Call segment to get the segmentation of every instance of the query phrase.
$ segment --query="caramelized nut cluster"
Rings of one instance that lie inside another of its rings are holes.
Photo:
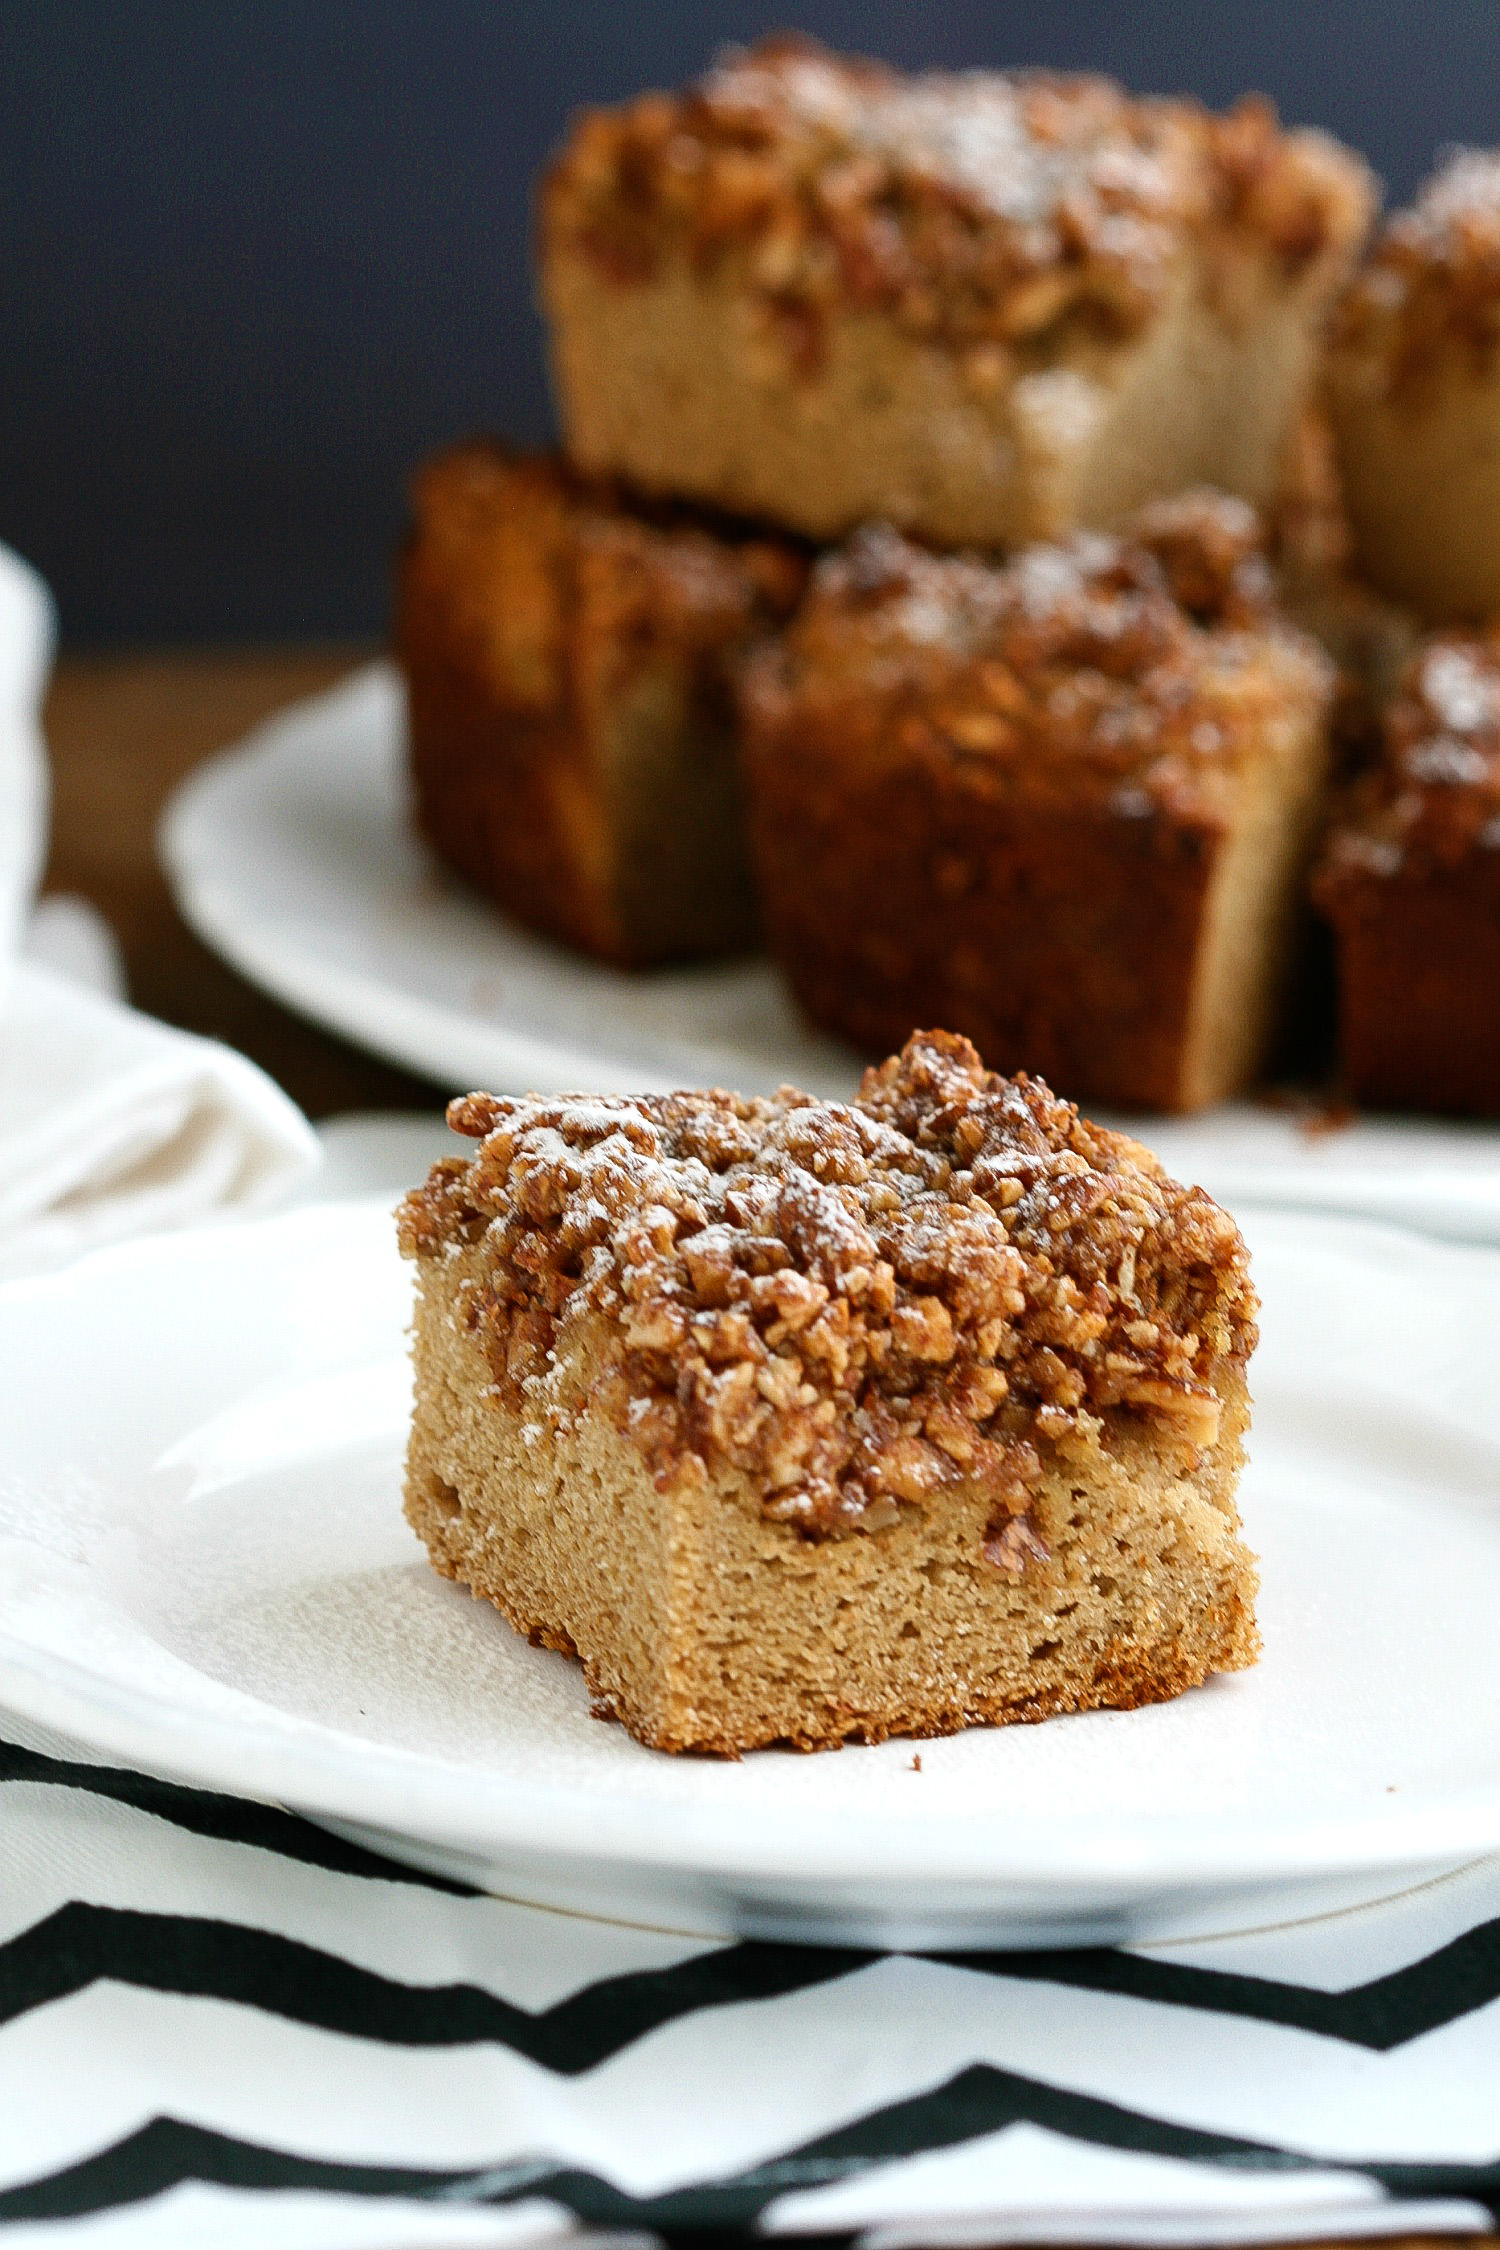
[[[1478,377],[1492,373],[1500,340],[1500,151],[1459,150],[1425,183],[1414,204],[1386,223],[1368,261],[1345,297],[1335,333],[1335,346],[1369,363],[1389,394],[1419,394],[1425,383],[1459,351]]]
[[[987,1074],[969,1042],[940,1032],[915,1035],[901,1055],[868,1072],[854,1105],[823,1104],[792,1089],[755,1101],[716,1091],[631,1099],[468,1096],[450,1106],[450,1124],[481,1141],[473,1160],[441,1161],[399,1214],[404,1253],[426,1259],[480,1246],[460,1315],[486,1349],[500,1396],[540,1395],[572,1323],[590,1320],[596,1400],[643,1449],[661,1482],[729,1465],[761,1485],[766,1512],[814,1537],[879,1527],[961,1479],[979,1479],[994,1496],[992,1539],[1003,1567],[1024,1568],[1025,1528],[1004,1545],[1006,1519],[1021,1518],[1050,1443],[1097,1433],[1112,1414],[1147,1416],[1186,1457],[1214,1445],[1220,1417],[1215,1375],[1253,1349],[1255,1300],[1234,1222],[1200,1190],[1176,1185],[1135,1141],[1090,1125],[1038,1081]]]
[[[1025,548],[1003,567],[970,556],[936,557],[883,526],[869,527],[816,567],[807,598],[778,645],[755,652],[744,689],[757,755],[804,734],[788,722],[817,716],[825,732],[858,731],[860,756],[980,766],[994,791],[1024,790],[1029,800],[1102,801],[1124,816],[1144,816],[1160,805],[1182,820],[1212,822],[1222,815],[1243,744],[1263,741],[1266,721],[1292,696],[1327,703],[1334,675],[1322,652],[1276,617],[1256,517],[1243,502],[1199,491],[1145,510],[1128,539],[1081,533],[1066,543]]]
[[[1106,79],[1038,73],[904,76],[875,62],[839,57],[804,39],[778,37],[732,55],[682,95],[649,94],[621,108],[584,114],[549,172],[542,215],[549,247],[575,246],[620,282],[654,277],[667,257],[709,274],[732,260],[736,279],[783,321],[794,352],[817,361],[822,320],[835,308],[881,307],[907,332],[977,353],[975,373],[1003,376],[1004,356],[1070,324],[1109,338],[1134,333],[1164,299],[1187,230],[1253,237],[1292,275],[1352,244],[1364,227],[1369,191],[1359,161],[1319,134],[1280,132],[1271,106],[1253,97],[1222,118],[1185,101],[1135,100]]]
[[[1444,632],[1428,638],[1406,668],[1398,691],[1384,714],[1379,758],[1351,787],[1314,882],[1319,902],[1335,912],[1348,887],[1404,873],[1426,875],[1456,866],[1475,850],[1500,850],[1500,627],[1483,637]]]

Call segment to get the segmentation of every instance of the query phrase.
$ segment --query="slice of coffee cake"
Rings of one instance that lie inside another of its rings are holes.
[[[803,585],[803,559],[782,541],[712,527],[680,511],[641,508],[619,492],[578,479],[554,458],[515,455],[477,441],[426,462],[413,485],[413,525],[400,562],[395,641],[406,678],[413,791],[419,823],[444,859],[523,924],[626,967],[738,948],[751,942],[757,925],[741,818],[731,684],[740,654],[791,609]]]
[[[541,199],[541,276],[566,442],[578,465],[834,538],[875,514],[938,543],[1008,544],[1114,520],[1144,502],[1208,480],[1264,505],[1272,498],[1316,358],[1322,317],[1364,235],[1373,196],[1366,166],[1323,134],[1282,131],[1269,104],[1251,98],[1223,117],[1185,101],[1137,99],[1104,78],[1041,72],[903,73],[784,36],[727,56],[695,86],[582,116],[550,170]]]
[[[1190,1111],[1239,1092],[1264,1067],[1294,975],[1305,872],[1323,812],[1333,668],[1276,610],[1255,516],[1241,501],[1201,492],[1154,505],[1120,538],[1086,534],[994,564],[976,556],[935,556],[881,527],[870,527],[817,565],[808,597],[780,642],[757,651],[746,666],[744,764],[750,838],[770,947],[810,1018],[877,1055],[934,1020],[970,1036],[999,1069],[1027,1068],[1104,1105]]]
[[[1338,976],[1341,1066],[1350,1093],[1372,1106],[1500,1117],[1500,627],[1486,634],[1436,633],[1422,641],[1381,714],[1378,753],[1338,802],[1314,882],[1314,898],[1333,927]]]
[[[1343,300],[1328,351],[1326,387],[1358,562],[1379,589],[1436,623],[1486,619],[1500,607],[1500,150],[1462,150],[1451,153],[1410,206],[1387,221],[1365,267]]]
[[[449,1120],[480,1142],[472,1160],[443,1160],[400,1211],[401,1246],[417,1262],[416,1393],[405,1506],[437,1569],[489,1599],[533,1642],[580,1656],[596,1708],[654,1747],[731,1755],[774,1742],[808,1749],[1159,1700],[1256,1658],[1255,1573],[1235,1513],[1256,1303],[1236,1226],[1201,1190],[1176,1185],[1137,1142],[1090,1125],[1039,1082],[991,1075],[965,1040],[928,1032],[867,1076],[854,1105],[724,1094],[458,1100]]]

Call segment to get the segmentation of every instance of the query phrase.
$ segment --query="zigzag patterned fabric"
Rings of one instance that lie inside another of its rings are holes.
[[[396,1867],[285,1812],[120,1771],[11,1721],[0,1752],[0,2239],[88,2246],[388,2250],[760,2232],[893,2249],[935,2243],[1211,2244],[1494,2229],[1500,2210],[1500,1862],[1482,1862],[1381,1906],[1246,1936],[1136,1949],[922,1956],[673,1937],[503,1902]]]

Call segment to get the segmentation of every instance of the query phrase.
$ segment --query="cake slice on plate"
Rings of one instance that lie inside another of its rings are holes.
[[[1324,314],[1364,236],[1372,206],[1371,178],[1358,158],[1320,133],[1281,131],[1268,105],[1252,100],[1219,117],[1187,101],[1137,100],[1104,78],[980,72],[910,76],[785,36],[728,56],[695,86],[584,115],[551,167],[540,206],[542,287],[568,450],[583,468],[782,521],[818,539],[837,538],[871,515],[940,543],[1007,544],[1114,521],[1143,502],[1207,480],[1264,504],[1272,498],[1315,362]]]
[[[1239,1091],[1265,1063],[1292,970],[1306,868],[1321,817],[1335,671],[1323,651],[1277,613],[1253,512],[1241,501],[1201,492],[1152,505],[1121,538],[1092,533],[1023,550],[1006,564],[929,554],[887,528],[866,530],[817,566],[809,594],[779,644],[756,652],[746,669],[746,785],[751,837],[770,945],[810,1017],[874,1054],[898,1045],[916,1023],[939,1021],[971,1037],[997,1068],[1028,1068],[1097,1102],[1183,1112]]]
[[[1335,930],[1342,1070],[1351,1093],[1375,1105],[1500,1117],[1500,634],[1435,633],[1420,646],[1384,712],[1378,755],[1342,798],[1315,876],[1315,898]]]
[[[632,966],[744,946],[756,931],[736,772],[732,672],[746,644],[785,614],[800,592],[805,564],[787,543],[713,529],[678,512],[641,508],[613,489],[583,482],[551,457],[513,457],[492,444],[476,442],[429,461],[414,483],[412,529],[399,569],[396,644],[407,679],[411,767],[419,822],[444,859],[519,921],[610,961]]]
[[[401,1245],[417,1264],[416,1395],[405,1506],[437,1569],[485,1597],[534,1642],[580,1657],[595,1708],[656,1748],[732,1755],[777,1742],[808,1750],[1162,1699],[1256,1658],[1255,1573],[1235,1513],[1257,1305],[1234,1222],[1200,1190],[1174,1184],[1139,1143],[1091,1125],[1038,1081],[990,1075],[965,1040],[930,1032],[867,1076],[853,1105],[699,1091],[644,1098],[466,1096],[448,1114],[478,1145],[471,1160],[444,1159],[400,1210]]]
[[[1461,150],[1451,155],[1409,208],[1390,219],[1340,309],[1329,354],[1327,393],[1338,444],[1344,491],[1360,564],[1379,588],[1436,622],[1481,621],[1500,607],[1500,151]]]

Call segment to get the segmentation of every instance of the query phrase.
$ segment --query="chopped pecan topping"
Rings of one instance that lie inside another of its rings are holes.
[[[819,1103],[789,1087],[767,1100],[710,1092],[627,1098],[466,1097],[450,1106],[450,1123],[480,1142],[472,1160],[444,1159],[400,1210],[402,1249],[421,1259],[477,1248],[461,1315],[487,1351],[499,1397],[541,1396],[575,1322],[587,1321],[597,1397],[665,1481],[728,1465],[758,1480],[767,1513],[813,1536],[878,1527],[963,1479],[985,1484],[1000,1515],[1023,1517],[1047,1444],[1095,1439],[1111,1414],[1144,1415],[1186,1453],[1215,1442],[1218,1372],[1253,1349],[1255,1304],[1243,1245],[1231,1219],[1200,1190],[1173,1184],[1138,1143],[1089,1124],[1038,1081],[987,1074],[968,1041],[931,1032],[867,1075],[853,1105]],[[1035,1547],[996,1528],[1006,1569]]]
[[[1319,902],[1335,913],[1347,893],[1361,891],[1371,880],[1454,868],[1476,851],[1500,850],[1500,626],[1485,634],[1438,633],[1426,639],[1404,671],[1398,690],[1384,713],[1379,756],[1346,793],[1314,882]]]
[[[1419,395],[1430,378],[1458,351],[1478,376],[1492,372],[1500,339],[1500,152],[1463,149],[1453,152],[1420,191],[1413,205],[1387,221],[1366,264],[1344,297],[1333,344],[1378,371],[1382,387],[1392,395]]]
[[[1205,625],[1262,625],[1273,606],[1274,590],[1266,553],[1266,533],[1255,511],[1244,499],[1203,487],[1151,504],[1139,511],[1131,527],[1131,541],[1155,556],[1162,569],[1170,596],[1196,622]]]
[[[1234,783],[1240,749],[1263,742],[1265,723],[1288,699],[1329,703],[1334,672],[1321,651],[1276,614],[1258,519],[1244,503],[1213,492],[1195,492],[1145,510],[1126,536],[1081,533],[1065,543],[1031,546],[1000,566],[973,556],[935,556],[884,526],[867,527],[815,567],[808,597],[779,642],[754,653],[744,679],[757,742],[777,742],[787,712],[868,730],[864,755],[966,762],[995,793],[1021,789],[1032,801],[1055,794],[1071,807],[1091,796],[1124,818],[1145,817],[1161,805],[1181,821],[1216,820]]]
[[[1253,96],[1222,118],[1186,101],[1136,100],[1105,78],[1033,72],[903,75],[876,62],[838,56],[805,39],[778,37],[729,56],[681,95],[648,94],[622,108],[585,113],[550,170],[542,216],[549,244],[574,246],[622,284],[652,277],[667,258],[707,274],[728,267],[786,341],[792,364],[817,365],[822,325],[833,308],[882,308],[906,331],[961,351],[979,387],[1004,381],[1010,361],[1055,343],[1060,330],[1113,338],[1134,333],[1167,297],[1186,234],[1256,239],[1290,276],[1353,245],[1365,225],[1370,193],[1362,164],[1319,133],[1280,131],[1271,105]]]

